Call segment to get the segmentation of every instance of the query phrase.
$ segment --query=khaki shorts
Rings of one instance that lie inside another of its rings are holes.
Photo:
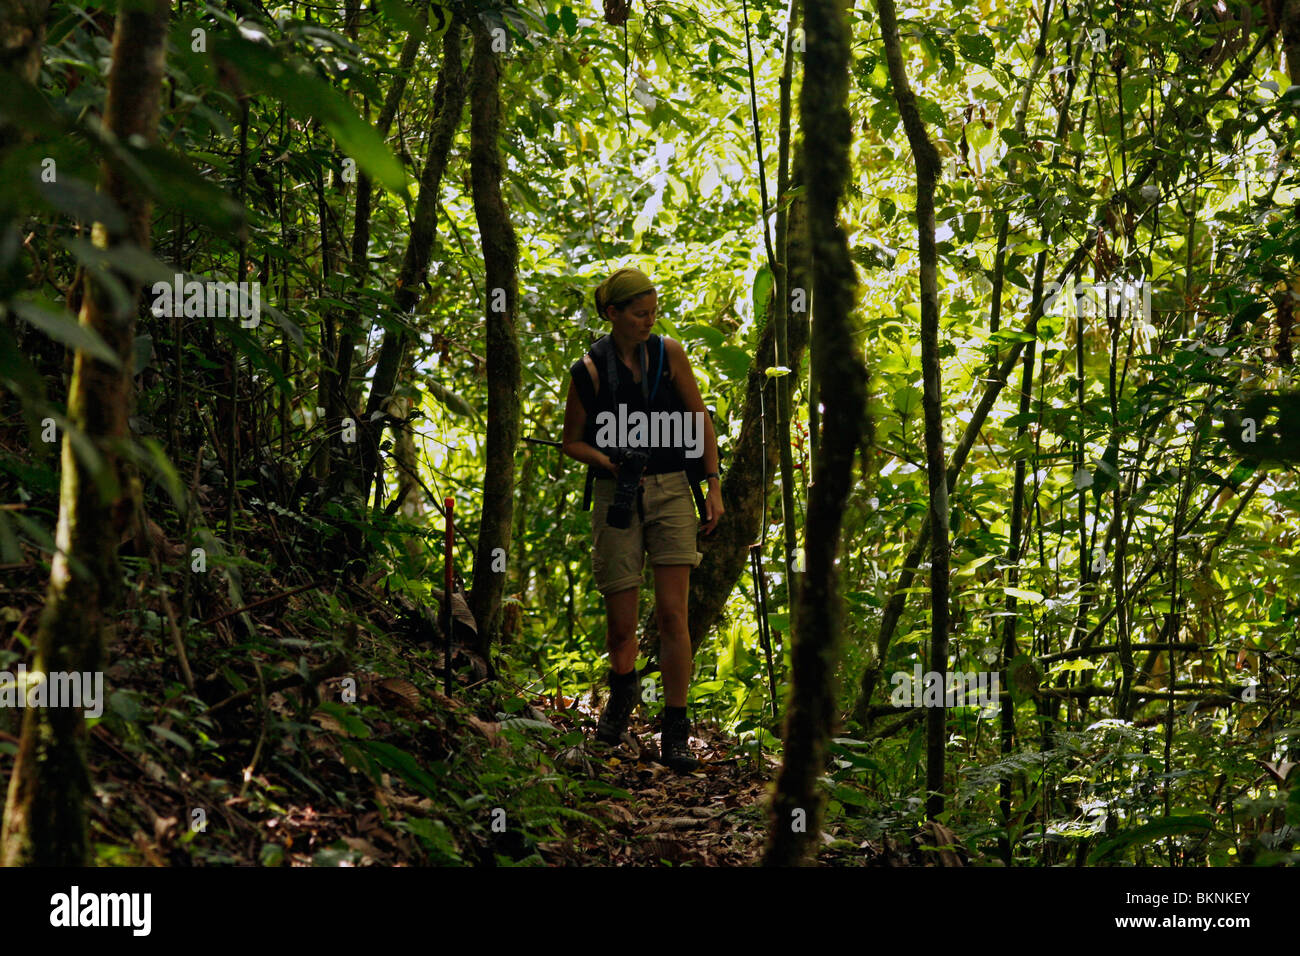
[[[697,568],[703,556],[696,548],[699,520],[695,502],[685,471],[645,476],[642,480],[642,506],[644,522],[634,508],[628,529],[609,528],[606,518],[615,487],[613,478],[598,478],[594,483],[592,514],[593,540],[593,571],[597,586],[603,596],[640,586],[645,554],[649,554],[651,565],[687,565]]]

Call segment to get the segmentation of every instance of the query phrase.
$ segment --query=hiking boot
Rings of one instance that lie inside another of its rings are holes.
[[[597,741],[610,745],[617,745],[622,742],[627,734],[630,719],[638,701],[638,686],[635,669],[627,675],[616,675],[611,672],[610,679],[611,688],[610,697],[600,715],[595,736]]]
[[[692,754],[689,745],[689,738],[691,730],[690,722],[684,713],[668,713],[666,709],[661,722],[661,753],[660,762],[678,773],[687,773],[697,769],[700,765],[698,760]]]

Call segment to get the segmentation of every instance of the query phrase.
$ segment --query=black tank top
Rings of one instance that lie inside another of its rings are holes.
[[[633,371],[615,355],[617,388],[611,388],[600,342],[591,351],[600,389],[592,400],[591,378],[583,360],[576,362],[569,371],[588,412],[583,441],[608,452],[613,444],[596,442],[600,429],[596,420],[601,412],[613,412],[616,433],[621,404],[627,415],[637,410],[644,413],[669,412],[685,415],[686,410],[672,381],[666,349],[662,350],[661,337],[652,333],[646,345],[649,384],[647,391],[654,393],[648,404],[640,382],[635,380]],[[645,474],[660,474],[686,470],[685,448],[679,442],[672,446],[643,448],[650,454]],[[694,439],[703,442],[703,434],[698,434]],[[602,344],[612,347],[612,342]]]

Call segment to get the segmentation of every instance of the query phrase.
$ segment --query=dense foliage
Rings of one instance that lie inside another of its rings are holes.
[[[483,506],[490,367],[484,314],[494,308],[471,178],[471,128],[454,110],[447,155],[436,156],[448,30],[455,43],[491,42],[499,71],[501,190],[518,246],[519,436],[558,441],[570,365],[604,328],[592,317],[591,290],[615,266],[634,263],[658,282],[661,332],[684,342],[718,432],[724,472],[741,439],[750,383],[790,385],[794,522],[800,546],[824,393],[810,402],[808,355],[788,373],[757,355],[780,287],[764,238],[806,187],[761,197],[754,121],[761,130],[767,183],[776,184],[781,79],[790,24],[795,103],[803,70],[799,4],[634,2],[625,27],[577,2],[258,4],[179,4],[169,21],[157,143],[121,141],[104,130],[113,9],[41,3],[32,73],[10,56],[0,75],[0,466],[0,671],[30,659],[55,545],[62,462],[99,460],[68,409],[72,349],[109,361],[113,351],[79,318],[87,275],[111,297],[138,297],[130,433],[117,449],[138,476],[138,530],[120,541],[121,609],[107,638],[108,709],[90,733],[99,860],[161,863],[159,819],[222,803],[234,838],[220,845],[188,833],[172,846],[205,862],[282,858],[262,821],[326,806],[349,841],[387,832],[393,856],[431,863],[577,860],[546,841],[609,824],[597,800],[629,804],[631,789],[589,775],[580,732],[604,678],[602,602],[592,583],[582,469],[542,442],[516,446],[509,555],[499,617],[461,656],[455,700],[440,694],[443,499],[455,501],[457,567],[469,583]],[[925,709],[898,705],[896,676],[936,670],[998,673],[1003,701],[946,710],[942,834],[976,862],[1213,865],[1294,862],[1300,787],[1295,787],[1300,399],[1294,389],[1293,312],[1300,285],[1296,139],[1300,98],[1300,18],[1289,3],[957,2],[898,10],[908,80],[940,165],[934,188],[939,358],[951,549],[948,660],[932,660],[916,168],[873,5],[849,5],[851,176],[839,216],[858,275],[851,333],[870,370],[872,436],[843,509],[837,567],[845,614],[826,794],[827,863],[857,861],[862,840],[885,848],[926,821]],[[790,607],[780,473],[764,456],[762,538],[773,655],[769,672],[748,571],[697,651],[691,713],[723,734],[754,775],[772,779],[790,687]],[[192,280],[258,283],[262,321],[158,306],[154,283]],[[97,243],[91,226],[125,216],[101,189],[103,167],[152,200],[151,249]],[[526,780],[537,784],[516,844],[495,843],[488,815]],[[364,413],[384,343],[400,342],[397,382],[380,412]],[[433,222],[428,273],[402,284],[422,202]],[[13,773],[21,715],[0,708],[0,780]],[[383,481],[373,490],[359,448],[378,440]],[[364,675],[359,705],[337,703],[348,675]],[[153,783],[119,805],[127,767]],[[317,862],[360,857],[365,848],[336,841]],[[421,191],[429,162],[446,168],[434,196]],[[107,478],[105,501],[133,497]]]

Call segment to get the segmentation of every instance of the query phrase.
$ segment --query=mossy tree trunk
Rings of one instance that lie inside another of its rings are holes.
[[[504,563],[509,556],[515,488],[514,455],[518,441],[521,362],[516,335],[518,299],[518,245],[501,190],[501,156],[499,146],[501,120],[500,65],[493,46],[494,37],[477,17],[471,25],[474,38],[470,87],[470,139],[472,196],[485,265],[486,364],[488,396],[485,474],[470,605],[478,625],[479,652],[491,665],[488,652],[500,628],[500,610],[506,579]]]
[[[855,303],[855,276],[846,236],[838,222],[839,205],[850,175],[851,126],[847,104],[850,37],[843,0],[807,0],[805,71],[800,103],[804,137],[803,155],[807,181],[809,243],[812,251],[813,319],[811,362],[822,387],[824,411],[806,523],[806,569],[798,595],[791,672],[791,692],[786,715],[783,759],[771,807],[771,834],[764,865],[796,865],[807,861],[819,839],[822,811],[818,780],[824,774],[825,750],[835,715],[835,669],[843,611],[835,565],[845,504],[851,485],[854,460],[871,429],[866,407],[868,376],[849,322]]]
[[[99,336],[118,359],[112,364],[77,350],[74,358],[67,417],[94,447],[101,460],[93,464],[75,453],[66,434],[62,444],[60,502],[54,555],[46,602],[36,637],[34,672],[99,672],[120,584],[116,555],[117,542],[135,523],[138,484],[124,452],[128,441],[138,286],[125,274],[115,278],[134,294],[115,301],[102,281],[86,272],[79,322]],[[92,791],[85,761],[85,729],[82,709],[49,707],[25,709],[19,748],[9,787],[0,842],[0,865],[84,865],[90,856],[85,804]],[[153,0],[147,5],[123,9],[116,19],[104,126],[126,150],[137,137],[152,142],[158,126],[169,3]],[[125,228],[117,234],[98,222],[93,229],[93,241],[102,248],[149,245],[151,202],[118,166],[106,163],[101,178],[101,190],[124,212]]]

